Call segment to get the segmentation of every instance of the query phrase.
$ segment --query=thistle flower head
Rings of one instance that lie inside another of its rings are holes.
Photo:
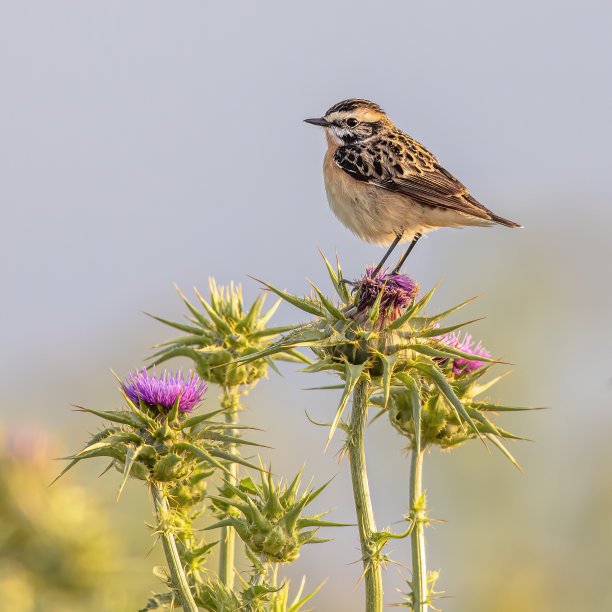
[[[108,457],[123,476],[120,493],[129,477],[155,482],[171,483],[175,486],[185,485],[180,492],[184,507],[194,504],[203,494],[202,485],[196,475],[206,470],[217,470],[229,476],[229,470],[223,462],[239,463],[253,469],[259,469],[228,448],[228,444],[259,446],[255,443],[244,440],[232,430],[231,424],[226,425],[212,420],[222,410],[191,416],[191,412],[201,400],[207,385],[192,372],[184,379],[180,370],[177,374],[165,372],[162,376],[150,375],[144,369],[132,373],[120,386],[128,405],[125,409],[109,411],[78,407],[81,411],[96,415],[112,423],[92,437],[83,450],[64,459],[71,461],[60,476],[82,460],[95,457]]]
[[[121,386],[126,395],[134,404],[139,405],[141,401],[151,408],[156,408],[163,412],[168,412],[178,400],[178,412],[191,413],[196,405],[200,403],[207,387],[206,383],[200,380],[198,376],[190,370],[185,380],[182,375],[182,369],[175,374],[165,370],[161,376],[157,376],[154,367],[152,376],[148,374],[146,368],[130,373]]]
[[[410,277],[398,274],[388,274],[386,269],[379,271],[373,276],[374,268],[368,265],[364,278],[356,282],[359,288],[359,300],[357,306],[357,317],[367,314],[379,300],[379,322],[381,326],[387,321],[393,321],[412,303],[418,291],[418,283]]]
[[[465,334],[462,339],[459,331],[444,334],[435,338],[443,343],[466,353],[487,358],[491,357],[489,351],[484,347],[480,341],[476,345],[470,334]],[[483,366],[483,362],[476,359],[469,360],[462,358],[456,357],[452,360],[452,370],[455,375],[471,373]],[[448,360],[441,360],[445,364]]]

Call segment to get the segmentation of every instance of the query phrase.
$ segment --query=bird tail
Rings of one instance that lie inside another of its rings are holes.
[[[512,228],[523,228],[524,226],[504,218],[491,213],[490,218],[493,222]]]

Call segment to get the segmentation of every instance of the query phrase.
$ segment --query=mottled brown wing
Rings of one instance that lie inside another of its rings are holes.
[[[477,217],[513,227],[517,224],[497,216],[474,199],[468,192],[467,188],[440,165],[435,157],[415,141],[402,134],[375,140],[368,143],[359,143],[339,147],[334,155],[334,161],[339,167],[357,180],[364,181],[384,189],[402,194],[423,205],[440,207],[455,210]]]

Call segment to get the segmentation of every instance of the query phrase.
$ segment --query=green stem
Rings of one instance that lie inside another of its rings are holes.
[[[169,513],[168,503],[164,495],[162,485],[150,482],[150,489],[153,500],[155,512],[157,520],[158,529],[170,571],[172,584],[178,595],[182,607],[185,612],[197,612],[198,609],[195,603],[188,584],[181,562],[174,537],[171,531],[163,525]]]
[[[266,584],[270,567],[270,563],[264,556],[260,556],[259,563],[254,563],[254,571],[249,582],[249,586],[252,588]],[[258,608],[254,601],[249,601],[244,612],[255,612]]]
[[[234,572],[235,540],[236,534],[233,527],[229,526],[221,528],[219,567],[219,577],[220,581],[231,589],[234,584]],[[238,423],[238,408],[239,394],[234,387],[226,387],[222,399],[222,406],[227,408],[225,412],[225,419],[227,423],[234,424]],[[237,480],[237,463],[231,463],[228,467],[230,474],[228,479],[233,485]],[[230,444],[227,451],[233,454],[237,451],[235,444]],[[226,433],[230,435],[235,435],[235,430],[230,430]]]
[[[368,400],[370,393],[370,382],[368,378],[363,378],[357,382],[354,391],[348,448],[353,490],[361,545],[366,597],[366,612],[381,612],[383,607],[383,594],[381,564],[374,545],[373,538],[376,528],[371,503],[366,468],[364,446],[364,432],[366,421]]]
[[[269,571],[270,563],[263,555],[259,558],[260,564],[256,567],[250,581],[250,586],[259,586],[266,583]]]
[[[425,550],[424,527],[426,519],[425,512],[425,499],[422,488],[422,471],[424,451],[422,447],[421,412],[421,400],[418,384],[414,381],[409,387],[415,430],[415,437],[411,454],[410,485],[410,516],[414,522],[411,534],[412,568],[412,584],[413,612],[428,612],[428,597]]]
[[[414,522],[414,526],[411,535],[412,563],[413,612],[427,612],[428,608],[427,597],[428,598],[424,533],[425,507],[425,500],[421,499],[422,491],[422,469],[424,452],[415,444],[412,450],[410,480],[411,515]]]

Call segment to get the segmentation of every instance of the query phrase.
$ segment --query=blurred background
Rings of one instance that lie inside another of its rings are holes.
[[[449,597],[437,603],[444,612],[611,610],[612,493],[610,319],[612,291],[608,275],[612,256],[610,158],[612,92],[608,2],[401,2],[215,3],[106,0],[103,4],[60,0],[0,4],[0,173],[2,289],[2,387],[4,535],[0,536],[0,594],[11,610],[136,610],[159,584],[150,571],[159,556],[145,522],[151,518],[145,487],[132,481],[117,504],[118,474],[96,478],[105,465],[80,466],[49,490],[46,486],[62,465],[50,460],[79,448],[98,424],[95,418],[73,412],[70,403],[106,410],[121,405],[110,367],[120,375],[142,365],[152,345],[171,337],[170,331],[142,314],[142,310],[177,320],[185,314],[173,282],[191,297],[193,284],[207,292],[207,279],[242,282],[247,302],[260,292],[250,274],[298,294],[309,292],[305,277],[331,292],[317,247],[331,257],[337,248],[346,274],[357,277],[383,250],[361,242],[340,225],[328,208],[322,182],[323,133],[301,121],[348,97],[366,97],[381,104],[398,126],[420,141],[488,207],[526,227],[436,231],[418,245],[405,270],[427,290],[444,276],[431,311],[483,294],[464,311],[464,318],[487,317],[469,329],[494,355],[514,364],[512,373],[493,389],[492,400],[553,408],[499,419],[505,428],[534,441],[510,445],[525,474],[474,442],[445,455],[435,450],[426,457],[424,481],[433,517],[445,520],[427,534],[429,568],[442,570],[438,586]],[[318,503],[320,509],[335,507],[331,520],[354,522],[347,463],[336,463],[340,439],[323,455],[326,432],[307,422],[304,411],[324,421],[336,410],[337,393],[303,390],[330,380],[300,373],[290,363],[251,393],[244,421],[265,429],[259,440],[275,448],[264,453],[278,475],[292,476],[304,462],[316,486],[337,475]],[[312,603],[316,610],[360,610],[362,598],[357,531],[337,528],[334,542],[307,547],[286,573],[296,581],[307,573],[310,588],[331,577]],[[401,439],[382,418],[369,428],[367,443],[369,475],[378,527],[395,523],[407,509],[408,465]],[[385,602],[400,603],[409,570],[392,564],[385,573]],[[6,538],[9,520],[34,520],[39,540],[25,522],[17,545]],[[394,561],[410,566],[409,543],[398,540],[391,548]],[[274,320],[278,325],[298,322],[296,311],[283,305]],[[40,524],[62,515],[62,533],[48,533]],[[86,577],[60,574],[70,556],[72,568],[89,567]],[[51,549],[58,554],[43,567],[34,562]]]

